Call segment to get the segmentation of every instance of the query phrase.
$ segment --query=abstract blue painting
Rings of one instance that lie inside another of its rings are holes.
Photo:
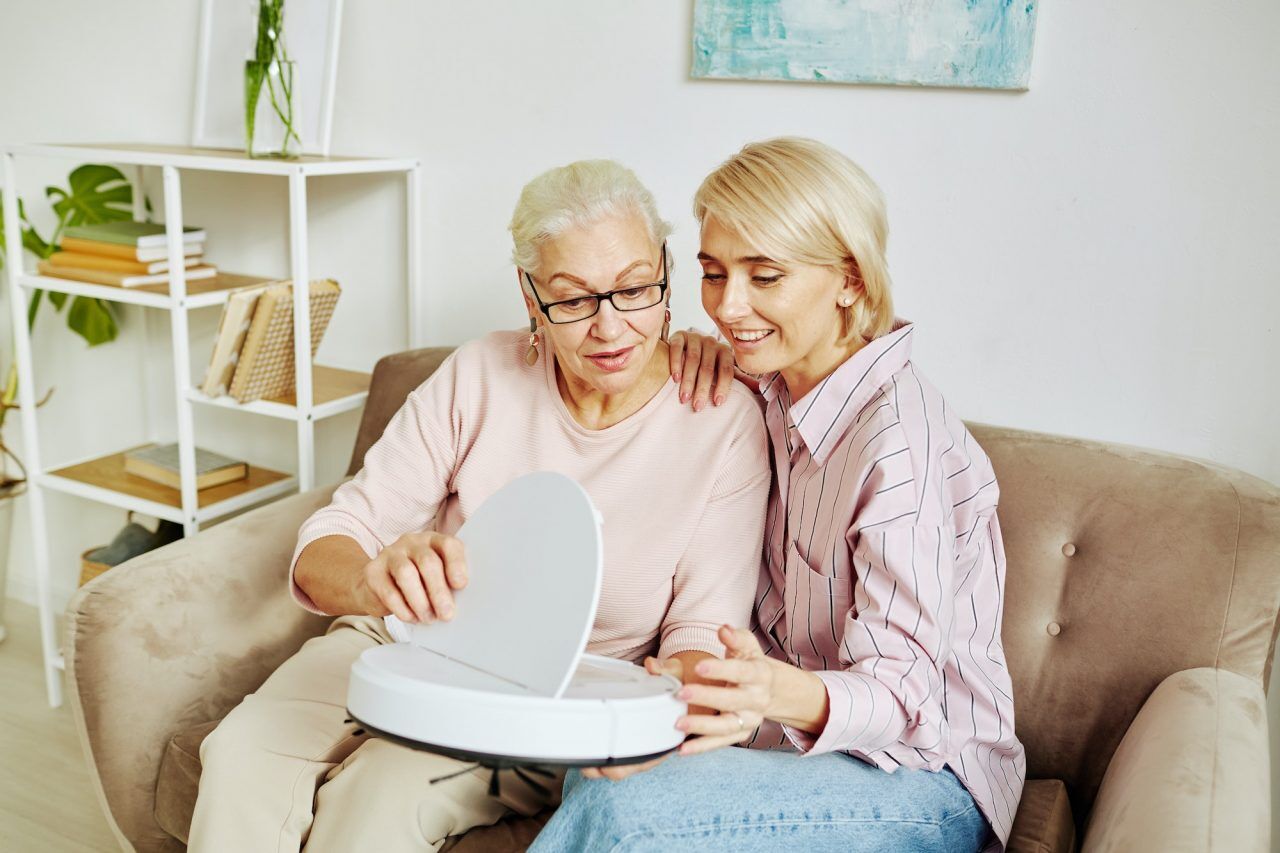
[[[1037,0],[695,0],[692,77],[885,84],[1026,90],[1031,64]]]

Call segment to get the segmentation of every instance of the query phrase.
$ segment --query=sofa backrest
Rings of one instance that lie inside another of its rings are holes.
[[[1085,820],[1113,752],[1144,701],[1163,678],[1186,668],[1208,666],[1230,670],[1267,685],[1280,610],[1280,489],[1252,477],[1203,462],[1139,449],[973,424],[970,430],[992,459],[1001,491],[999,514],[1007,556],[1006,602],[1002,635],[1015,693],[1016,730],[1027,749],[1029,778],[1061,778],[1067,785],[1076,819]]]
[[[383,357],[376,363],[372,376],[369,396],[366,402],[347,473],[351,477],[362,467],[365,454],[371,445],[380,438],[391,418],[404,403],[408,395],[428,378],[454,349],[449,347],[436,347],[411,350]]]
[[[970,428],[993,462],[1002,492],[999,512],[1008,563],[1003,641],[1014,684],[1017,732],[1027,748],[1029,777],[1062,779],[1067,785],[1076,817],[1084,821],[1113,751],[1147,696],[1169,674],[1192,667],[1215,666],[1267,683],[1280,612],[1280,489],[1241,473],[1194,460],[1132,448],[983,425]],[[354,474],[396,410],[448,355],[449,348],[430,348],[389,355],[378,362],[348,472]]]

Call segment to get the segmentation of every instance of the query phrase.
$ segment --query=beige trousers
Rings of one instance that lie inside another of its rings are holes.
[[[530,815],[559,802],[561,776],[544,781],[551,795],[544,795],[509,773],[503,773],[500,799],[488,796],[491,771],[479,768],[434,784],[430,781],[471,766],[467,763],[413,749],[361,733],[347,718],[345,700],[350,666],[364,649],[391,641],[380,618],[339,617],[324,635],[310,640],[224,719],[201,745],[202,774],[188,843],[191,853],[295,853],[304,847],[307,853],[362,850],[395,851],[438,850],[449,836],[495,822],[510,813]]]

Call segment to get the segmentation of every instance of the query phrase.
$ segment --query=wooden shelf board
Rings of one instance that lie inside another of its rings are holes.
[[[313,365],[312,370],[313,398],[313,406],[317,406],[356,394],[368,392],[371,380],[371,374],[318,365]],[[266,399],[271,402],[292,406],[296,406],[296,392]]]
[[[181,507],[181,495],[179,491],[159,483],[127,473],[125,469],[125,451],[48,472],[52,476],[57,476],[173,507]],[[247,478],[197,491],[198,505],[201,509],[285,479],[291,475],[249,464],[249,474]]]
[[[186,282],[187,296],[201,295],[218,291],[229,291],[280,280],[234,273],[221,272],[211,278]],[[128,289],[154,293],[164,296],[169,296],[169,283],[164,283],[134,287]]]

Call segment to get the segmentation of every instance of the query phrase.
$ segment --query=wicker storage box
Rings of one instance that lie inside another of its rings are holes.
[[[82,553],[81,560],[81,570],[79,580],[79,586],[82,586],[112,567],[107,564],[90,560],[88,555],[99,549],[95,547],[89,549]]]

